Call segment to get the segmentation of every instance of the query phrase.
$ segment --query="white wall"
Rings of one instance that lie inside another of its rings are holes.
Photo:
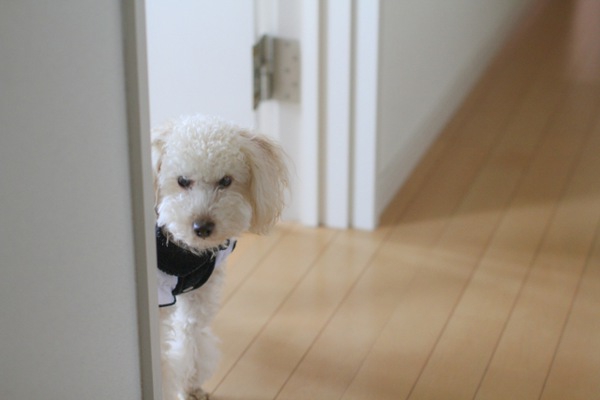
[[[0,398],[4,400],[42,399],[141,399],[140,354],[138,340],[132,219],[122,30],[123,6],[121,1],[64,0],[59,2],[19,1],[0,1],[0,269]]]
[[[377,118],[376,215],[380,214],[402,184],[429,145],[440,131],[447,120],[460,104],[466,94],[527,7],[531,0],[454,0],[450,1],[420,0],[380,0],[378,109]]]

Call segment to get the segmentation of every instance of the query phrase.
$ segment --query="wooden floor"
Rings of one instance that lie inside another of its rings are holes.
[[[224,353],[220,368],[208,386],[215,400],[312,399],[395,399],[600,399],[600,0],[554,0],[541,3],[509,42],[388,209],[379,230],[370,232],[311,229],[284,223],[269,237],[245,236],[232,256],[223,307],[215,323]]]

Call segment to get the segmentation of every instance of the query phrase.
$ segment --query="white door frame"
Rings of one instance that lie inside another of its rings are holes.
[[[323,54],[325,67],[324,76],[326,91],[325,122],[322,132],[324,139],[326,156],[323,168],[325,201],[322,213],[322,223],[330,227],[345,228],[373,229],[377,226],[376,199],[376,180],[377,162],[376,158],[377,128],[378,45],[379,35],[379,0],[356,0],[352,1],[328,1],[323,18],[326,29]]]
[[[301,105],[295,106],[272,102],[261,105],[258,115],[258,125],[269,133],[281,139],[295,161],[298,180],[292,189],[295,210],[292,214],[303,224],[313,226],[321,224],[329,227],[371,229],[377,226],[376,178],[377,108],[379,17],[379,0],[355,0],[341,1],[297,0],[286,2],[286,7],[274,0],[255,0],[257,21],[257,37],[264,33],[300,39],[301,48]],[[294,18],[299,19],[300,29],[286,29]]]
[[[353,117],[353,182],[351,194],[352,198],[352,214],[350,225],[356,228],[372,230],[377,227],[380,213],[377,196],[377,171],[378,167],[377,158],[379,87],[380,0],[355,0],[354,41],[354,78],[352,82],[354,87]]]
[[[279,139],[293,161],[290,205],[286,217],[309,226],[315,226],[319,224],[320,163],[319,159],[320,121],[321,116],[320,103],[320,62],[319,51],[320,29],[320,0],[295,0],[286,2],[284,8],[278,0],[255,0],[256,39],[265,34],[299,40],[301,49],[301,99],[300,104],[278,102],[273,100],[262,103],[257,111],[257,124],[262,132]]]
[[[320,221],[328,227],[345,228],[349,226],[351,221],[351,204],[352,200],[351,191],[352,156],[353,110],[353,88],[352,84],[353,74],[352,52],[353,40],[353,5],[351,1],[328,1],[325,6],[323,20],[325,25],[323,42],[324,88],[324,122],[322,128],[324,157],[323,174],[323,208]]]
[[[148,90],[145,9],[145,0],[127,0],[123,7],[123,20],[125,47],[125,61],[128,131],[129,140],[130,176],[132,201],[134,245],[134,251],[137,287],[136,285],[140,360],[143,399],[162,399],[162,392],[160,358],[160,347],[158,327],[158,305],[156,287],[156,253],[154,227],[155,222],[153,181],[151,169],[149,97]]]
[[[323,39],[324,47],[321,52],[324,66],[323,78],[325,89],[323,95],[326,99],[321,135],[325,150],[322,168],[323,184],[321,222],[328,226],[338,228],[354,228],[371,230],[376,227],[378,220],[376,193],[377,183],[377,128],[378,84],[379,0],[349,0],[345,1],[329,1],[322,12],[322,21],[325,26]]]

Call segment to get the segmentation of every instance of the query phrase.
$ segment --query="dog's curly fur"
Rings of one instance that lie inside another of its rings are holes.
[[[222,119],[197,115],[181,117],[152,132],[152,160],[156,201],[157,223],[174,243],[198,253],[214,248],[229,239],[237,237],[246,231],[261,234],[266,233],[279,218],[284,206],[288,175],[284,154],[279,146],[267,137],[250,132]],[[167,400],[184,399],[188,400],[209,398],[200,386],[214,373],[219,357],[216,340],[210,329],[210,323],[218,310],[220,293],[224,278],[224,268],[218,266],[206,284],[198,289],[178,296],[176,305],[160,309],[161,356],[163,379],[163,398]],[[212,224],[210,231],[200,234],[193,226],[208,221]]]

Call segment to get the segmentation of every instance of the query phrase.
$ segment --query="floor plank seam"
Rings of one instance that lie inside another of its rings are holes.
[[[371,266],[372,263],[378,252],[385,244],[391,235],[391,230],[390,228],[369,259],[365,263],[365,265],[354,281],[328,317],[319,331],[315,336],[290,373],[277,392],[277,393],[273,399],[277,399],[291,378],[313,348],[314,345],[319,339],[332,320],[356,287]]]
[[[510,312],[498,337],[493,351],[490,356],[473,397],[474,400],[477,398],[490,366],[497,352],[499,345],[512,318],[514,311],[530,278],[534,266],[548,235],[550,227],[555,218],[561,202],[566,194],[568,187],[577,168],[578,163],[574,161],[579,157],[574,157],[573,162],[571,163],[569,171],[554,205],[551,215],[547,220],[544,228],[544,232],[535,250],[534,255],[530,261],[526,275],[522,281],[518,291],[511,306]],[[581,154],[584,147],[592,133],[590,128],[588,132],[581,141],[577,154]]]
[[[221,384],[227,377],[232,370],[236,367],[238,363],[261,335],[281,308],[292,295],[296,289],[315,266],[320,258],[327,250],[327,249],[340,233],[336,232],[327,242],[327,243],[321,250],[315,259],[306,270],[282,300],[280,303],[268,318],[266,322],[262,325],[258,331],[240,354],[236,360],[222,378],[215,386],[214,391],[216,392]]]
[[[277,247],[280,242],[288,235],[292,234],[297,228],[297,225],[292,227],[285,227],[286,231],[274,242],[269,246],[268,250],[264,252],[254,264],[243,278],[230,292],[227,296],[224,296],[221,302],[221,307],[225,306],[235,295],[237,291],[241,288],[260,266],[264,261]]]
[[[579,277],[575,291],[568,309],[567,316],[564,321],[554,354],[548,367],[542,388],[538,400],[543,398],[551,372],[555,364],[555,361],[563,340],[565,331],[570,322],[574,306],[579,295],[584,276],[589,268],[592,256],[598,243],[600,236],[600,225],[598,225],[594,234],[593,244],[588,251],[586,258],[585,267],[582,271]]]

